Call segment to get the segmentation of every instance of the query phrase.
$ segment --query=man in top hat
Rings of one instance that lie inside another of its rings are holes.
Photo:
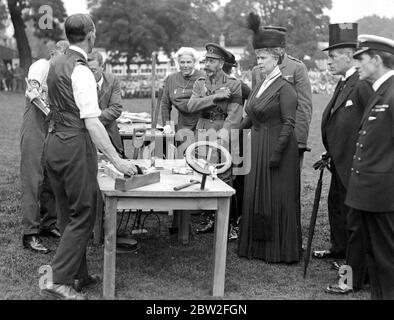
[[[226,60],[229,59],[228,51],[219,45],[214,43],[206,43],[205,68],[206,76],[198,78],[193,87],[192,95],[187,105],[189,112],[194,113],[200,113],[200,117],[197,123],[196,130],[206,130],[213,129],[217,131],[218,137],[224,144],[228,145],[230,136],[230,130],[238,127],[242,119],[243,110],[242,103],[241,82],[225,73],[222,69]],[[209,218],[208,224],[202,229],[197,231],[202,233],[209,232],[213,232],[214,220]],[[230,170],[219,177],[228,184],[232,184],[232,172]]]
[[[345,204],[361,215],[364,229],[368,272],[371,288],[372,299],[394,299],[394,146],[394,41],[386,38],[368,35],[360,36],[360,49],[353,55],[358,61],[357,68],[361,79],[372,83],[373,93],[366,107],[358,129],[358,135],[353,160]]]
[[[303,62],[287,54],[285,50],[286,43],[283,43],[283,53],[280,65],[279,66],[283,77],[290,82],[294,84],[298,97],[298,102],[296,114],[295,133],[298,143],[300,159],[300,168],[302,168],[304,152],[310,150],[307,145],[310,124],[312,116],[312,91],[307,69]],[[252,70],[252,90],[260,81],[264,80],[261,72],[258,66],[255,66]],[[264,29],[275,30],[286,33],[287,29],[283,27],[271,26],[265,26]]]
[[[353,212],[349,212],[349,208],[344,203],[349,179],[359,124],[368,100],[372,93],[372,87],[365,81],[360,81],[355,67],[356,61],[352,58],[357,46],[357,23],[351,23],[329,24],[329,47],[323,50],[329,52],[328,66],[331,73],[341,78],[331,99],[323,112],[321,128],[323,143],[331,160],[331,181],[328,198],[328,210],[331,238],[331,249],[313,252],[314,258],[331,258],[346,259],[346,263],[353,268],[353,288],[334,285],[328,287],[327,291],[331,293],[346,293],[361,289],[364,283],[365,275],[365,256],[363,246],[361,223],[361,217]]]
[[[42,157],[44,144],[44,140],[48,130],[48,125],[45,120],[45,116],[31,101],[35,98],[42,98],[45,102],[47,99],[47,77],[49,68],[56,57],[63,54],[70,44],[63,40],[56,43],[50,50],[50,60],[39,59],[30,66],[28,76],[29,85],[26,91],[26,107],[20,132],[20,143],[21,157],[20,162],[21,194],[22,192],[21,202],[23,233],[22,243],[24,247],[36,253],[42,253],[47,254],[50,250],[44,244],[40,236],[49,236],[57,238],[61,236],[56,226],[57,220],[55,201],[53,194],[48,182],[47,176],[43,166]]]

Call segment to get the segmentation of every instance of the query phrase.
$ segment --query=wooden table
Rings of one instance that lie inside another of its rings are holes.
[[[175,146],[175,133],[170,133],[164,134],[162,126],[157,126],[156,130],[152,131],[150,123],[134,123],[132,124],[118,124],[119,131],[123,146],[125,151],[125,145],[124,140],[130,140],[137,139],[137,141],[133,142],[133,154],[131,158],[135,159],[139,158],[141,159],[143,158],[140,153],[142,152],[143,148],[148,147],[151,141],[155,141],[159,143],[155,148],[156,157],[162,158],[164,157],[174,159],[175,157],[174,152],[168,151],[168,144],[171,144]],[[137,142],[139,138],[140,142]],[[139,147],[135,147],[136,144]]]
[[[214,239],[214,261],[212,294],[216,297],[222,297],[224,293],[225,272],[230,201],[232,195],[235,194],[235,190],[219,179],[213,180],[208,176],[206,183],[206,190],[200,190],[200,185],[194,185],[180,191],[173,191],[173,187],[188,182],[192,178],[197,178],[201,180],[201,176],[183,175],[173,175],[170,170],[162,170],[161,175],[161,182],[125,192],[114,190],[114,179],[99,173],[98,179],[99,185],[103,195],[105,204],[104,225],[104,258],[103,295],[105,299],[113,299],[115,295],[116,236],[116,229],[117,209],[134,209],[167,211],[168,210],[216,210],[216,216]],[[176,167],[185,166],[184,160],[158,160],[155,165],[168,169]],[[189,228],[187,222],[181,213],[181,232],[188,232]],[[137,164],[148,166],[148,161],[136,160]]]

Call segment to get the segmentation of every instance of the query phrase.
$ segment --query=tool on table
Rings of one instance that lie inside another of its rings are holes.
[[[197,180],[191,179],[189,183],[184,184],[177,186],[173,188],[174,191],[178,191],[188,187],[195,184],[200,184],[201,182]]]

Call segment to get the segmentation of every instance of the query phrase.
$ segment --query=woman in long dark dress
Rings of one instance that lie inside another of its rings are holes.
[[[261,259],[267,262],[282,262],[289,263],[298,262],[301,257],[300,191],[300,172],[297,142],[294,133],[295,118],[297,103],[297,93],[291,84],[281,77],[279,66],[284,44],[284,34],[275,30],[261,30],[257,27],[254,35],[253,44],[260,69],[266,76],[265,80],[259,83],[252,92],[245,108],[247,115],[241,125],[241,129],[251,128],[251,171],[245,178],[243,206],[238,253],[241,256]]]

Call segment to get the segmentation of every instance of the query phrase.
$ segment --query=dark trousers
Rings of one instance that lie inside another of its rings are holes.
[[[357,210],[351,208],[348,213],[347,218],[348,241],[347,245],[346,256],[346,264],[352,266],[353,276],[353,288],[357,290],[362,289],[366,279],[367,272],[366,253],[365,253],[363,220],[361,212]]]
[[[374,300],[394,300],[394,212],[379,213],[362,211],[363,223],[365,234],[365,241],[367,257],[367,265],[369,278],[371,286],[371,298]]]
[[[51,264],[53,272],[53,282],[59,284],[73,284],[74,279],[82,279],[88,276],[86,257],[86,247],[94,226],[97,210],[98,185],[97,180],[97,157],[96,150],[86,130],[78,131],[49,133],[45,143],[46,164],[51,185],[52,185],[59,210],[59,227],[62,235],[55,255]]]
[[[345,205],[346,189],[343,185],[337,172],[334,165],[332,165],[332,171],[331,182],[329,190],[328,199],[328,213],[330,228],[331,247],[330,250],[334,255],[338,256],[338,258],[345,257],[347,245],[347,215],[349,211],[349,207]]]
[[[24,113],[20,136],[20,145],[21,157],[20,166],[21,188],[21,203],[23,231],[24,235],[31,235],[38,234],[41,229],[50,229],[56,226],[57,218],[55,201],[53,193],[50,186],[46,172],[44,169],[43,154],[44,143],[47,127],[42,113],[36,107],[29,105]]]
[[[239,220],[238,219],[242,216],[242,205],[243,201],[244,185],[244,176],[242,175],[236,175],[232,185],[235,190],[236,190],[236,194],[231,198],[230,211],[230,222],[235,223]]]

